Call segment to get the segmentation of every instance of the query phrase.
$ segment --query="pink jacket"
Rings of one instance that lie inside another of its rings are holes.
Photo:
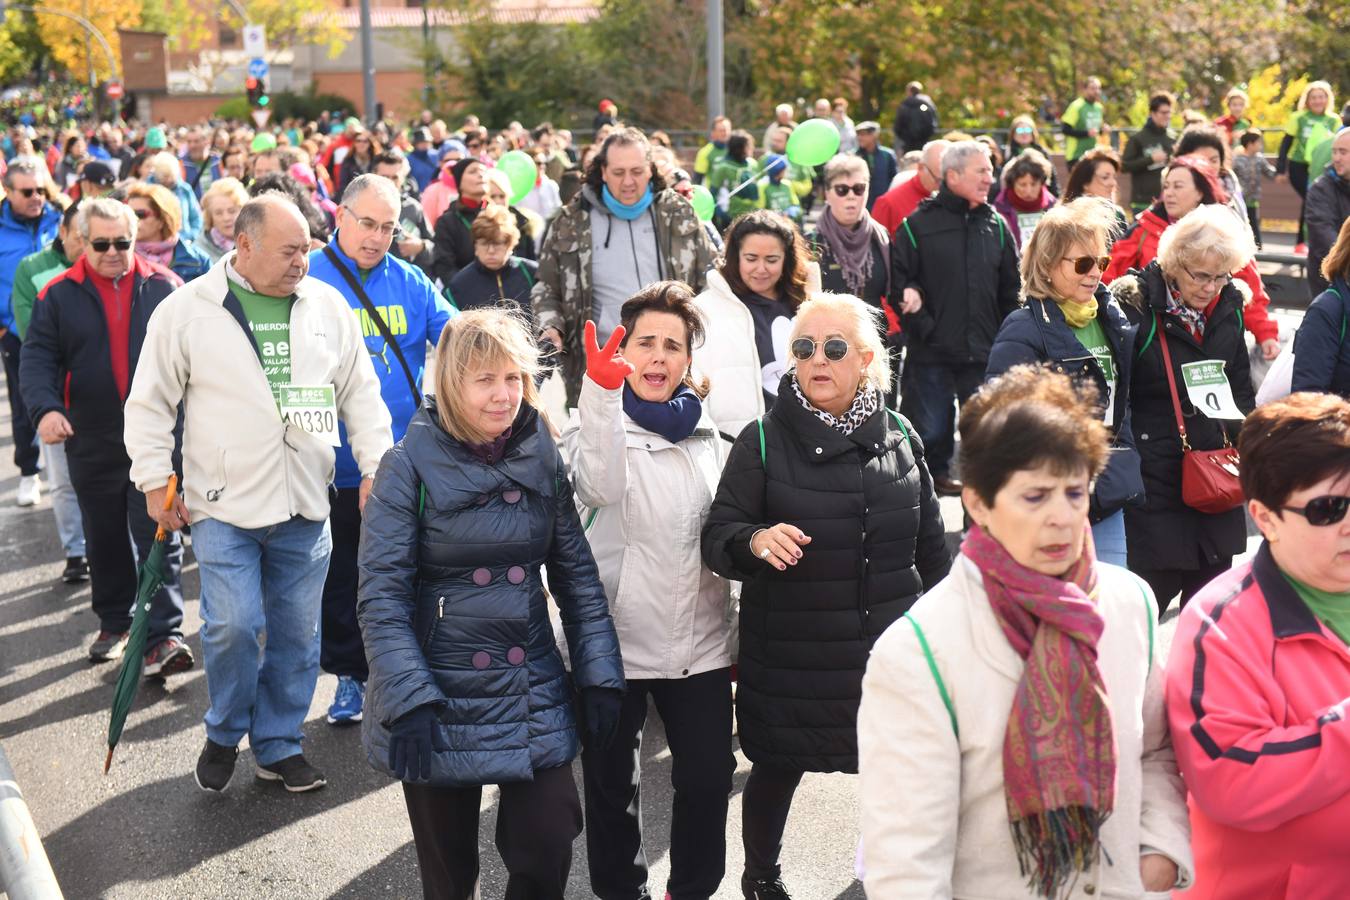
[[[1191,828],[1196,873],[1195,888],[1174,896],[1188,900],[1342,900],[1350,895],[1350,724],[1346,718],[1350,687],[1350,649],[1314,617],[1276,565],[1265,544],[1251,563],[1233,568],[1200,592],[1180,615],[1167,669],[1167,711],[1178,763],[1190,793]]]

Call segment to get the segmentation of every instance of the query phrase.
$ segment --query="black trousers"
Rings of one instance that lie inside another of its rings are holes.
[[[333,549],[322,596],[320,665],[323,671],[340,676],[349,676],[363,682],[368,679],[368,667],[356,611],[358,575],[357,559],[361,526],[358,488],[339,488],[331,506],[330,521]]]
[[[574,839],[582,831],[582,813],[570,765],[534,771],[534,781],[500,784],[495,842],[509,874],[504,900],[562,900],[566,895]],[[403,788],[421,873],[424,900],[468,900],[479,877],[478,836],[482,787],[448,788],[404,783]]]
[[[1290,161],[1288,165],[1288,175],[1290,184],[1300,197],[1300,206],[1296,242],[1306,242],[1306,195],[1310,180],[1309,164]]]
[[[1182,609],[1189,600],[1206,585],[1231,567],[1231,557],[1218,564],[1191,570],[1156,570],[1142,569],[1131,566],[1132,571],[1147,582],[1156,596],[1160,618],[1169,607],[1173,599],[1180,593],[1179,605]]]
[[[605,750],[586,749],[583,753],[587,848],[592,891],[600,900],[648,900],[648,863],[642,836],[640,754],[650,695],[665,726],[672,759],[671,780],[674,790],[670,844],[671,872],[666,889],[674,900],[707,900],[717,891],[725,872],[725,828],[735,762],[732,747],[732,707],[730,667],[678,679],[628,680],[618,731],[612,744]]]
[[[1258,250],[1263,248],[1263,244],[1261,232],[1261,223],[1259,202],[1258,204],[1247,203],[1246,207],[1248,220]]]
[[[795,791],[803,776],[804,772],[754,763],[742,796],[742,826],[746,877],[758,880],[773,880],[780,875],[779,859],[782,847],[782,840]]]
[[[30,419],[20,393],[20,377],[19,372],[21,341],[11,327],[0,339],[10,411],[14,448],[13,461],[23,477],[39,474],[40,449],[36,442],[36,430]]]

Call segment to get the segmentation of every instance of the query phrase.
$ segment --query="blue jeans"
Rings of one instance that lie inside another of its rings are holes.
[[[256,762],[266,766],[301,752],[302,726],[309,709],[319,672],[319,620],[322,591],[332,548],[328,521],[316,522],[297,517],[273,526],[245,530],[214,519],[204,519],[192,525],[193,549],[200,566],[203,655],[210,705],[204,719],[209,740],[233,748],[248,733]]]
[[[59,535],[66,557],[85,557],[85,539],[81,516],[81,509],[72,483],[64,443],[43,445],[42,450],[48,490]]]
[[[956,405],[963,403],[977,390],[984,380],[985,364],[971,364],[951,365],[907,360],[904,368],[901,390],[900,411],[909,418],[918,432],[923,445],[928,468],[934,478],[949,478],[955,448]]]
[[[1099,561],[1123,567],[1127,565],[1127,549],[1124,510],[1119,510],[1113,514],[1093,525],[1092,530],[1096,556]]]

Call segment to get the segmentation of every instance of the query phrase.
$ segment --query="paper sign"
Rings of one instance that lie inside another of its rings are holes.
[[[335,399],[335,388],[331,385],[309,386],[285,385],[279,387],[279,406],[283,421],[336,447],[340,445]]]
[[[251,24],[245,26],[242,30],[243,51],[247,57],[263,57],[266,53],[266,34],[264,26]]]
[[[1246,416],[1237,408],[1222,361],[1200,361],[1183,364],[1181,370],[1186,389],[1192,404],[1197,410],[1214,419],[1231,419],[1242,420]]]

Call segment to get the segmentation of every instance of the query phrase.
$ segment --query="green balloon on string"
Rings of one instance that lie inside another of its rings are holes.
[[[837,153],[840,145],[840,134],[837,127],[829,120],[816,118],[808,120],[796,128],[789,137],[786,146],[786,155],[789,161],[800,166],[814,166],[824,164]]]
[[[712,193],[703,185],[698,185],[693,188],[691,202],[698,218],[703,221],[709,221],[713,218],[716,204]]]
[[[497,167],[507,175],[512,188],[512,193],[509,202],[513,204],[519,203],[530,191],[534,186],[537,178],[537,168],[533,159],[523,151],[512,150],[501,157],[497,162]]]

